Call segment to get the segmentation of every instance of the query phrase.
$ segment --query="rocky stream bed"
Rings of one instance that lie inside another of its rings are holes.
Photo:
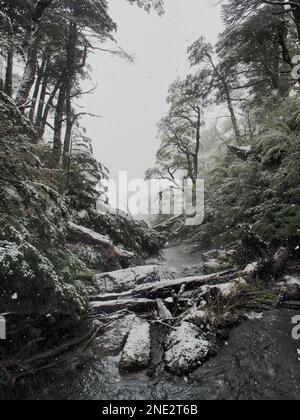
[[[273,399],[300,399],[300,364],[298,352],[299,343],[292,338],[292,318],[300,313],[300,306],[295,302],[277,307],[264,304],[246,305],[231,313],[232,297],[240,294],[247,277],[253,268],[249,267],[242,273],[227,269],[223,251],[217,251],[206,254],[205,258],[190,245],[167,247],[163,261],[150,261],[149,265],[110,273],[100,274],[95,277],[91,302],[98,314],[94,323],[101,331],[87,354],[69,364],[65,370],[55,369],[42,377],[35,377],[30,390],[26,390],[26,399],[77,399],[116,400],[145,399],[156,400]],[[298,290],[299,278],[291,275],[280,285],[281,289]],[[218,312],[220,305],[223,311]]]

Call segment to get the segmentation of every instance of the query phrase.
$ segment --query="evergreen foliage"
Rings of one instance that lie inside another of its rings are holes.
[[[136,257],[136,262],[142,261],[146,258],[153,256],[159,256],[160,253],[165,244],[166,240],[164,236],[151,229],[145,222],[136,221],[129,216],[121,212],[113,213],[100,213],[92,209],[77,215],[77,223],[84,225],[98,233],[109,237],[113,240],[114,244],[134,253]]]
[[[245,163],[237,159],[227,150],[208,174],[207,212],[205,225],[200,228],[212,237],[212,241],[219,242],[221,236],[225,242],[240,238],[240,225],[247,224],[253,227],[253,232],[274,245],[290,244],[293,249],[299,244],[300,234],[299,230],[300,210],[299,203],[300,167],[300,134],[298,129],[293,130],[288,126],[291,122],[291,110],[299,108],[299,100],[288,98],[265,115],[265,123],[254,137],[253,142],[254,156]],[[294,116],[294,127],[299,114],[296,110]]]
[[[41,163],[34,150],[31,136],[34,132],[29,123],[19,112],[11,100],[6,95],[1,95],[0,106],[0,141],[1,145],[0,164],[0,191],[2,199],[0,205],[0,221],[1,225],[0,240],[0,258],[1,308],[7,308],[14,307],[19,305],[29,310],[42,314],[58,312],[73,316],[81,313],[87,309],[87,296],[82,284],[76,281],[75,273],[78,265],[64,249],[66,228],[68,217],[68,211],[66,205],[56,191],[36,179],[41,169]],[[14,294],[17,299],[12,301]]]
[[[194,91],[194,100],[226,107],[227,111],[222,125],[217,121],[212,129],[213,152],[207,157],[207,145],[202,146],[197,152],[198,167],[202,169],[196,174],[206,181],[206,207],[204,224],[195,230],[185,230],[185,235],[192,236],[203,246],[212,247],[223,246],[230,242],[241,238],[245,224],[255,234],[274,246],[288,245],[294,254],[299,253],[300,230],[299,193],[300,155],[299,84],[292,78],[293,56],[299,53],[298,41],[300,32],[300,4],[258,1],[227,0],[222,6],[225,29],[219,36],[216,46],[209,44],[202,35],[188,50],[189,60],[196,73],[186,79],[206,88]],[[147,176],[175,177],[179,170],[187,172],[187,178],[192,178],[183,148],[190,133],[186,125],[172,124],[172,135],[163,136],[160,129],[161,145],[158,154],[158,165],[147,172]],[[171,102],[170,113],[174,113],[174,106]],[[185,112],[183,118],[191,118]],[[173,143],[173,152],[168,146]],[[204,160],[207,165],[200,165]]]

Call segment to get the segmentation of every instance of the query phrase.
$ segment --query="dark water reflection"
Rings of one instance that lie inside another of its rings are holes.
[[[185,378],[177,378],[164,373],[155,374],[151,378],[145,373],[124,376],[120,375],[118,368],[118,358],[112,357],[101,360],[90,359],[82,360],[79,365],[75,366],[68,372],[56,371],[44,378],[37,378],[31,390],[27,395],[27,399],[106,400],[137,400],[141,399],[160,400],[240,400],[266,399],[275,400],[300,400],[300,363],[297,356],[297,348],[300,344],[293,340],[291,334],[292,327],[291,318],[296,314],[292,311],[282,310],[274,310],[264,314],[264,318],[245,322],[233,330],[227,345],[213,358],[189,376]]]

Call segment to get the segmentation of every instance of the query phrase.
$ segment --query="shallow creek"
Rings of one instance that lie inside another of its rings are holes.
[[[156,351],[164,337],[164,326],[156,329],[152,342],[152,367],[146,371],[134,374],[120,374],[118,366],[119,356],[86,357],[69,367],[68,371],[55,370],[43,378],[37,378],[32,385],[32,390],[25,396],[30,399],[50,399],[137,400],[141,399],[160,400],[218,400],[222,399],[233,400],[246,399],[296,400],[300,399],[300,362],[297,353],[300,343],[292,338],[292,318],[297,314],[293,311],[275,309],[260,315],[253,314],[252,318],[233,329],[228,340],[218,353],[191,374],[185,377],[172,376],[160,368],[161,354]],[[175,246],[166,250],[164,264],[177,275],[192,275],[201,273],[201,261],[199,253],[191,253],[192,249],[189,245],[184,248]]]

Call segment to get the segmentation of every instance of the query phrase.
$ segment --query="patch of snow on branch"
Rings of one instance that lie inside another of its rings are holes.
[[[107,237],[99,234],[90,229],[86,228],[82,226],[77,225],[71,222],[70,221],[69,225],[71,229],[78,232],[88,236],[92,239],[96,241],[98,241],[105,244],[113,246],[113,242]]]

